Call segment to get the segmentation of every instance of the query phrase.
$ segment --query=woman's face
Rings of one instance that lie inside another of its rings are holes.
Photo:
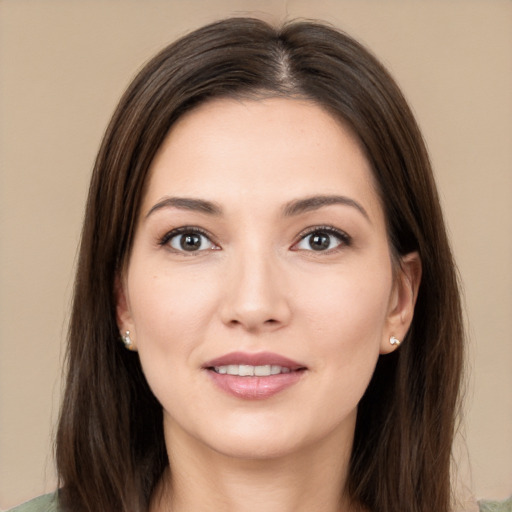
[[[238,457],[271,457],[300,451],[330,439],[338,444],[351,442],[358,403],[371,378],[379,353],[391,351],[390,336],[404,337],[410,322],[415,297],[406,272],[393,273],[384,215],[367,160],[350,131],[313,102],[275,98],[256,101],[214,100],[185,115],[171,130],[153,162],[129,261],[118,290],[118,321],[121,329],[130,331],[150,386],[163,408],[167,443],[190,442],[203,449]]]

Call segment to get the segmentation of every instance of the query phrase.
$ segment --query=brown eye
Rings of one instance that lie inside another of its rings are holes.
[[[308,243],[311,249],[317,251],[321,251],[329,249],[331,244],[331,235],[324,233],[316,233],[308,236]]]
[[[299,242],[294,247],[295,250],[303,250],[319,252],[326,252],[337,248],[343,245],[347,246],[350,245],[351,240],[350,236],[343,232],[333,228],[317,228],[302,236]]]
[[[196,234],[188,234],[179,236],[179,244],[182,249],[188,251],[195,251],[201,249],[201,236]]]
[[[199,232],[193,231],[182,231],[182,232],[169,236],[166,242],[175,250],[183,252],[197,252],[214,248],[215,246],[207,236]]]

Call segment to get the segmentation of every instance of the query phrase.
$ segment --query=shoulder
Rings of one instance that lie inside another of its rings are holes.
[[[505,501],[501,502],[495,501],[480,501],[479,504],[480,508],[480,512],[512,512],[512,497],[511,497]]]
[[[60,510],[58,503],[57,493],[52,493],[41,496],[31,500],[18,506],[8,510],[7,512],[59,512]]]

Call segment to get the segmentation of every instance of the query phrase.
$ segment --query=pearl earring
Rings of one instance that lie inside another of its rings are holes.
[[[394,346],[399,346],[401,342],[401,341],[394,336],[391,336],[389,340],[390,344]]]
[[[126,330],[124,335],[121,335],[122,340],[124,344],[127,349],[132,351],[135,349],[134,346],[133,342],[131,339],[130,335],[130,331]]]

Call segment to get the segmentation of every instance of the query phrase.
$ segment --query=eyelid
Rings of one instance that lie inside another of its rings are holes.
[[[320,232],[326,233],[335,237],[340,241],[339,245],[332,249],[328,249],[324,251],[318,251],[319,253],[323,252],[328,253],[336,251],[339,247],[350,246],[352,242],[352,237],[344,231],[331,225],[319,225],[309,227],[302,231],[297,237],[291,248],[293,250],[306,250],[295,247],[308,236],[315,233]],[[209,250],[220,250],[219,246],[214,240],[212,235],[207,231],[196,226],[180,226],[166,232],[158,241],[158,245],[163,246],[168,246],[171,251],[188,255],[192,255],[206,251],[206,249],[189,252],[170,247],[169,242],[171,239],[185,233],[194,233],[206,237],[213,247]]]
[[[207,238],[214,248],[211,248],[211,250],[217,250],[220,248],[217,243],[213,240],[213,236],[205,230],[196,226],[180,226],[169,231],[165,233],[165,235],[158,240],[158,245],[163,246],[168,246],[169,250],[171,250],[178,253],[185,254],[188,256],[200,253],[205,252],[206,249],[201,250],[197,251],[182,251],[178,249],[174,248],[169,245],[169,241],[173,238],[182,234],[191,233],[198,234]]]
[[[301,242],[308,236],[315,233],[319,232],[326,233],[330,235],[334,236],[340,241],[339,245],[332,249],[328,249],[324,251],[318,251],[317,254],[334,252],[340,248],[352,245],[352,238],[349,234],[342,230],[333,226],[329,225],[318,225],[309,227],[304,230],[298,235],[297,240],[292,246],[292,250],[307,250],[305,249],[299,249],[295,247]],[[310,252],[314,252],[312,248]]]

